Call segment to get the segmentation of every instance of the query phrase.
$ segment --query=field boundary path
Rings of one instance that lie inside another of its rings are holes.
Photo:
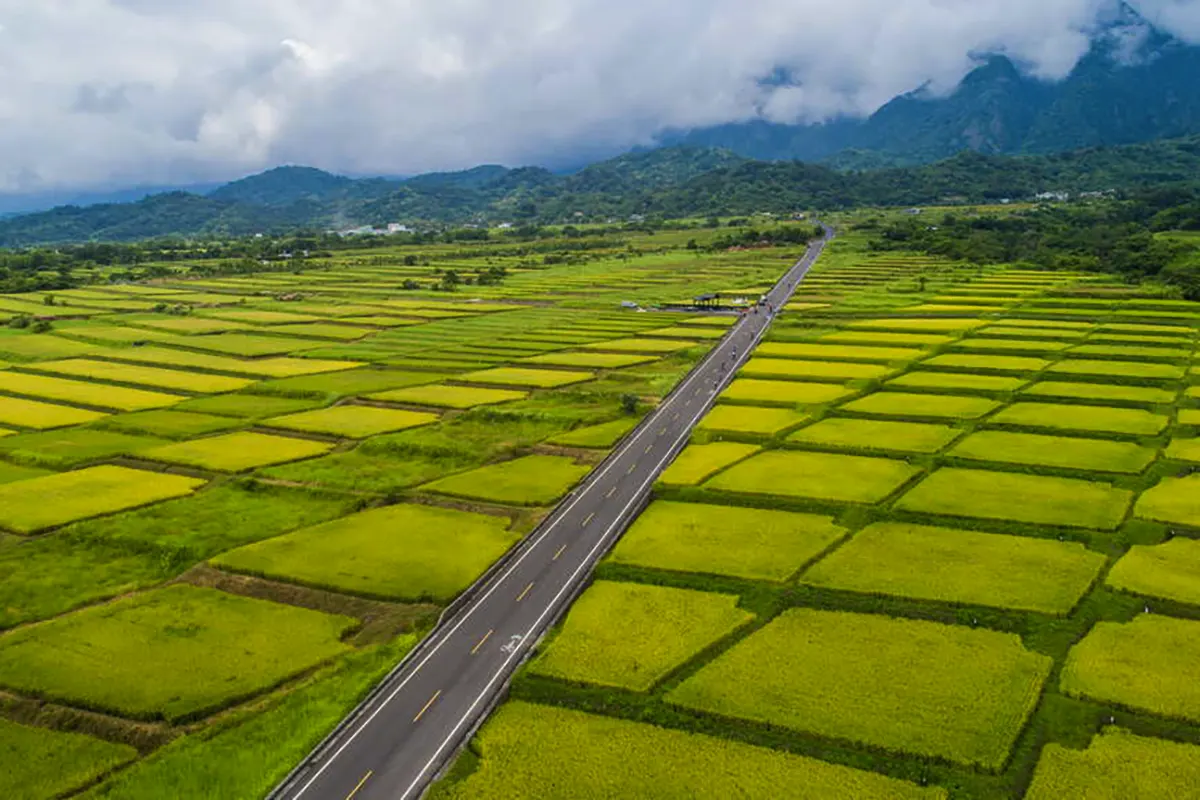
[[[270,794],[271,800],[415,800],[500,701],[514,673],[587,584],[594,568],[648,501],[654,481],[688,440],[692,429],[764,335],[772,318],[765,307],[744,315],[660,405],[538,527],[446,611],[438,625],[304,761]],[[826,228],[826,238],[814,242],[765,297],[772,308],[782,308],[823,251],[833,232]]]

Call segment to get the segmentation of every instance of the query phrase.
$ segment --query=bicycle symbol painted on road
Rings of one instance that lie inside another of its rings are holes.
[[[509,637],[511,638],[507,644],[500,648],[503,652],[510,654],[514,653],[523,641],[525,638],[521,635],[515,635],[515,634]]]

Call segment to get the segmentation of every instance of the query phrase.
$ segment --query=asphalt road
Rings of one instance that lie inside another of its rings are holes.
[[[475,593],[474,599],[439,624],[420,647],[272,796],[281,800],[415,800],[488,713],[519,666],[585,584],[594,567],[645,504],[654,481],[688,439],[691,430],[764,333],[770,318],[765,308],[743,315],[713,350],[658,408],[583,482],[523,544],[512,559]],[[781,308],[824,248],[825,240],[814,244],[767,295],[769,304]]]

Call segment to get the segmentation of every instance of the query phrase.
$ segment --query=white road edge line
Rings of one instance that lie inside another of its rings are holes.
[[[441,638],[387,697],[383,699],[375,709],[292,797],[298,798],[303,796],[328,768],[395,697],[407,684],[457,631],[488,599],[570,512],[587,492],[579,492],[547,527],[527,546],[525,551],[496,579],[484,595],[469,607],[466,614],[450,629]],[[644,424],[639,432],[632,437],[601,472],[589,480],[589,487],[598,484],[607,473],[653,426]],[[678,395],[704,372],[708,362],[713,359],[721,348],[719,343],[701,362],[693,373],[673,394]],[[670,404],[659,405],[647,421],[656,423],[659,416],[664,413]],[[698,418],[697,413],[691,424]]]

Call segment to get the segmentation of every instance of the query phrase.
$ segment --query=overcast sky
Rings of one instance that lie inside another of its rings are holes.
[[[0,0],[0,194],[225,180],[287,162],[355,174],[406,174],[486,163],[557,165],[650,142],[656,131],[747,119],[759,115],[786,122],[819,120],[838,113],[867,114],[895,95],[927,83],[948,91],[984,52],[1005,52],[1048,81],[1065,75],[1085,51],[1091,34],[1114,12],[1111,0],[452,0]],[[1200,43],[1200,0],[1142,0],[1130,4],[1169,32]],[[762,78],[782,68],[797,85],[769,85]]]

